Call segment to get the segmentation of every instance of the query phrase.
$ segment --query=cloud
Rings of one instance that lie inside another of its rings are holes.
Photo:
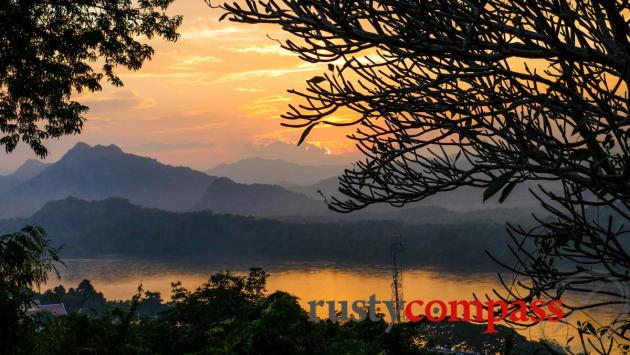
[[[289,97],[282,95],[276,95],[272,96],[262,97],[255,100],[251,103],[243,105],[242,107],[248,114],[258,116],[263,115],[267,116],[279,114],[285,111],[287,103],[291,101]]]
[[[223,59],[213,56],[205,55],[207,56],[195,55],[191,56],[177,56],[173,59],[177,60],[172,64],[168,67],[177,70],[187,70],[198,66],[204,64],[211,64],[222,63]]]
[[[290,74],[297,73],[314,71],[319,69],[318,67],[309,63],[304,63],[295,67],[289,68],[263,69],[232,73],[224,75],[212,81],[215,84],[221,84],[258,78],[275,78]]]
[[[75,99],[90,108],[91,112],[104,112],[112,110],[124,110],[133,109],[140,110],[152,107],[156,105],[156,101],[151,98],[142,98],[134,92],[129,90],[121,90],[113,89],[112,93],[107,93],[99,92],[86,95],[78,96]]]
[[[260,88],[256,88],[238,87],[240,88],[235,88],[235,91],[247,93],[260,93],[268,91],[266,90],[268,89]]]
[[[212,143],[198,143],[194,142],[186,143],[174,143],[152,142],[147,142],[136,147],[131,150],[142,152],[159,152],[179,150],[188,150],[201,149],[214,148],[216,144]]]
[[[179,126],[179,127],[168,128],[151,131],[146,132],[146,134],[154,135],[167,134],[187,132],[197,132],[207,130],[214,130],[224,128],[230,124],[227,122],[212,122],[208,123],[199,125],[184,127]]]
[[[153,107],[157,104],[156,100],[149,98],[141,100],[137,105],[136,105],[131,108],[136,109],[142,110],[140,109],[145,109]]]
[[[357,153],[350,153],[334,154],[326,147],[308,143],[299,146],[279,141],[274,141],[267,144],[246,144],[244,155],[251,158],[280,159],[296,163],[311,165],[347,165],[358,160],[361,156]]]
[[[234,26],[215,28],[206,27],[200,26],[202,27],[190,27],[181,31],[181,40],[197,40],[220,39],[225,39],[223,40],[232,39],[236,35],[241,35],[250,34],[255,31],[247,28]]]
[[[220,48],[230,52],[237,53],[253,53],[265,55],[291,56],[295,56],[297,55],[283,48],[278,44],[262,45],[251,44],[251,45],[238,46],[234,47],[224,46]]]
[[[125,73],[118,75],[122,78],[171,78],[180,79],[195,78],[199,77],[199,73],[193,72],[183,72],[179,73],[165,72],[161,73],[157,72],[148,72],[131,72]]]

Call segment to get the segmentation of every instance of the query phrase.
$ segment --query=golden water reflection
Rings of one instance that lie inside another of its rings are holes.
[[[225,264],[175,264],[163,262],[121,259],[93,259],[91,260],[70,260],[66,262],[67,267],[61,269],[62,280],[50,280],[49,285],[63,284],[65,288],[74,287],[83,279],[89,279],[97,290],[103,293],[108,300],[129,300],[141,283],[145,290],[160,292],[164,300],[170,300],[171,282],[181,281],[183,286],[190,289],[198,287],[208,279],[209,275],[217,271],[228,269],[240,274],[247,273],[247,267],[242,265],[233,265],[228,268]],[[295,264],[269,265],[260,264],[269,274],[267,288],[268,292],[280,290],[290,293],[298,297],[303,307],[308,310],[307,302],[314,300],[347,300],[351,302],[355,300],[367,300],[370,295],[375,294],[378,300],[391,300],[391,271],[386,267],[374,267],[342,266],[319,263]],[[475,294],[479,297],[492,296],[495,289],[502,290],[496,273],[474,273],[454,270],[420,269],[404,270],[403,281],[403,299],[408,301],[416,299],[429,300],[472,300]],[[518,330],[518,332],[532,340],[544,339],[552,339],[564,345],[569,337],[576,334],[567,325],[555,323],[543,323],[531,328]],[[317,314],[323,318],[327,313],[326,309],[321,308]],[[584,315],[574,315],[572,321],[588,318]],[[603,313],[596,315],[601,318],[609,318],[614,315]],[[380,311],[387,313],[383,306]]]

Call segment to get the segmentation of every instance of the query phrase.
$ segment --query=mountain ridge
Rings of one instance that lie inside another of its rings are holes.
[[[0,176],[0,194],[18,185],[22,182],[27,180],[39,174],[44,170],[50,165],[33,159],[29,159],[20,166],[14,171],[6,175]]]
[[[503,225],[492,223],[472,223],[445,225],[425,224],[421,228],[388,221],[362,221],[347,223],[298,223],[214,213],[210,211],[176,212],[138,206],[124,199],[114,198],[97,201],[89,201],[70,197],[63,200],[49,202],[30,218],[0,220],[0,234],[17,230],[27,224],[44,226],[54,245],[63,245],[62,257],[90,257],[109,256],[161,258],[193,257],[197,258],[230,257],[254,258],[277,261],[304,261],[313,260],[387,265],[390,261],[389,249],[392,233],[401,233],[405,241],[405,252],[414,257],[406,260],[406,265],[449,266],[479,268],[495,266],[485,254],[485,250],[504,252],[502,247],[508,239]],[[458,256],[455,266],[450,260],[449,254]]]
[[[214,176],[226,177],[236,182],[250,184],[298,185],[306,185],[313,184],[324,179],[341,174],[344,170],[344,166],[340,165],[320,165],[318,166],[297,164],[280,159],[250,158],[246,158],[230,164],[221,164],[205,172]]]
[[[33,213],[47,202],[71,196],[83,198],[90,200],[112,197],[124,197],[142,205],[174,210],[187,210],[215,178],[186,167],[175,167],[163,164],[154,159],[126,153],[114,145],[105,146],[99,145],[92,147],[84,143],[78,143],[57,162],[49,166],[39,174],[0,194],[0,218],[27,216]]]

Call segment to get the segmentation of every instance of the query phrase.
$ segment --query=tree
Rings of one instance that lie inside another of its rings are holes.
[[[72,95],[86,90],[92,92],[101,90],[101,81],[104,77],[114,86],[122,86],[122,82],[113,70],[119,66],[134,70],[139,70],[144,62],[151,59],[154,49],[141,40],[161,37],[169,41],[177,41],[178,35],[176,31],[182,20],[181,16],[170,17],[164,13],[173,0],[110,1],[100,0],[71,1],[67,0],[40,1],[21,0],[11,0],[0,3],[0,133],[0,144],[8,152],[12,152],[20,141],[27,143],[39,157],[46,157],[47,151],[43,143],[45,139],[80,133],[85,119],[83,115],[89,108],[72,99]],[[95,69],[97,61],[102,70]]]
[[[19,232],[0,236],[0,313],[2,317],[0,324],[0,353],[11,354],[20,343],[20,338],[35,331],[26,315],[27,310],[33,305],[32,288],[37,287],[46,282],[50,272],[56,272],[54,263],[59,262],[58,249],[50,247],[47,235],[40,227],[26,227]]]
[[[293,37],[280,44],[309,63],[328,63],[328,72],[310,79],[304,91],[289,90],[302,101],[285,113],[283,125],[303,129],[300,145],[316,126],[356,126],[356,132],[349,136],[366,157],[340,177],[340,190],[346,197],[330,199],[330,208],[347,213],[377,202],[400,206],[464,186],[482,188],[484,200],[495,197],[504,202],[516,185],[530,180],[540,185],[533,192],[552,217],[539,217],[534,228],[510,226],[517,266],[506,265],[518,275],[526,295],[508,294],[506,298],[529,299],[543,295],[556,299],[571,293],[585,293],[606,299],[571,307],[571,311],[605,305],[623,307],[618,319],[598,329],[613,337],[604,339],[598,331],[592,346],[601,353],[628,342],[630,286],[629,226],[630,212],[629,100],[630,64],[630,6],[628,1],[601,0],[539,0],[508,1],[494,0],[374,1],[286,0],[246,0],[222,5],[229,21],[257,24],[276,24]],[[354,113],[355,120],[341,122],[331,117],[341,109]]]
[[[172,284],[173,288],[171,297],[173,308],[166,312],[166,318],[172,325],[181,325],[179,330],[177,347],[184,352],[192,352],[198,347],[210,348],[219,345],[214,343],[218,339],[208,337],[208,333],[215,333],[222,342],[226,340],[228,334],[240,325],[235,319],[243,318],[252,302],[260,301],[264,297],[267,275],[264,270],[257,268],[252,268],[247,276],[239,276],[228,271],[215,273],[202,285],[192,292],[186,289],[178,282]]]

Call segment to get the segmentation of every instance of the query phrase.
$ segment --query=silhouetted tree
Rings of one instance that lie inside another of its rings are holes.
[[[316,126],[356,126],[356,132],[349,137],[366,156],[340,178],[340,190],[348,199],[332,198],[330,208],[345,213],[379,202],[400,206],[464,186],[483,188],[484,201],[498,194],[502,203],[517,184],[528,180],[542,182],[535,193],[552,218],[539,219],[535,229],[510,226],[517,266],[506,265],[522,277],[525,294],[510,293],[507,298],[560,297],[568,293],[585,293],[598,297],[587,305],[571,306],[572,310],[608,305],[624,307],[618,319],[598,328],[607,332],[592,344],[600,353],[628,342],[630,263],[627,222],[630,218],[630,179],[628,85],[630,78],[630,6],[628,1],[601,0],[539,0],[507,1],[495,0],[375,1],[285,0],[247,0],[221,5],[228,20],[244,23],[276,24],[293,37],[280,44],[309,63],[328,63],[328,72],[310,79],[305,91],[290,90],[302,101],[283,116],[285,126],[303,128],[300,144]],[[339,121],[332,116],[341,109],[353,112],[355,120]],[[560,191],[545,187],[555,181]]]
[[[28,309],[33,306],[33,288],[45,283],[50,272],[56,272],[54,262],[59,262],[58,249],[50,247],[48,237],[42,229],[35,227],[27,227],[19,232],[0,236],[0,353],[7,354],[13,354],[24,338],[32,335],[35,329],[31,320],[26,315]]]
[[[174,299],[165,305],[155,293],[146,292],[142,298],[141,287],[132,299],[122,302],[129,307],[123,310],[118,302],[107,301],[114,308],[95,317],[82,312],[71,312],[68,316],[54,318],[33,338],[33,354],[56,354],[79,353],[83,348],[99,354],[180,354],[184,353],[205,354],[423,354],[433,353],[427,349],[434,346],[459,350],[495,353],[503,349],[503,338],[514,331],[504,326],[498,326],[499,334],[481,334],[486,326],[466,323],[445,323],[435,324],[428,321],[417,323],[400,323],[393,326],[390,332],[385,332],[388,326],[384,320],[374,322],[368,319],[358,322],[308,321],[308,312],[300,307],[297,297],[281,291],[264,294],[266,275],[262,269],[251,269],[249,275],[238,275],[228,272],[214,273],[208,281],[195,290],[187,290],[178,283],[174,284]],[[512,349],[519,354],[541,353],[548,344],[529,341],[522,335],[514,335]],[[157,313],[142,315],[142,306],[153,305]],[[565,354],[561,351],[552,353]]]
[[[118,65],[133,70],[140,69],[144,61],[150,59],[154,50],[142,40],[160,37],[173,42],[179,37],[176,31],[182,20],[181,16],[170,17],[164,13],[173,0],[110,1],[100,0],[71,1],[67,0],[42,1],[20,0],[9,0],[0,3],[0,133],[0,144],[9,152],[13,151],[20,141],[28,143],[37,155],[43,157],[48,153],[42,142],[45,139],[80,133],[85,119],[83,115],[89,108],[72,99],[72,95],[87,90],[92,92],[101,90],[101,80],[105,77],[114,86],[122,86],[122,81],[113,71]],[[94,69],[98,64],[103,70]]]

